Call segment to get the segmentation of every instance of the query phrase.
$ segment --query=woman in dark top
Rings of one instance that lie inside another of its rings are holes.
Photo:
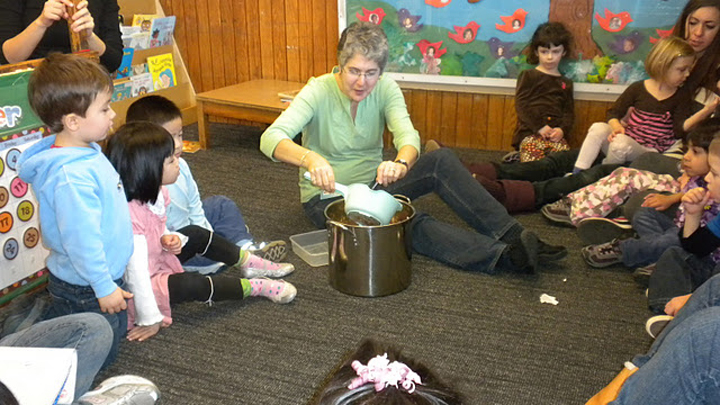
[[[54,51],[66,53],[70,52],[70,39],[68,24],[76,32],[86,31],[89,35],[87,41],[90,50],[97,52],[100,56],[100,61],[111,73],[117,69],[122,59],[122,44],[118,19],[119,7],[116,0],[83,0],[78,4],[74,15],[70,17],[67,10],[74,7],[71,0],[0,0],[0,43],[2,47],[0,54],[0,64],[17,63],[31,59],[41,58]]]

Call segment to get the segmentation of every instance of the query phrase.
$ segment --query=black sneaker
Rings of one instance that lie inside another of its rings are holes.
[[[518,241],[509,244],[506,254],[511,266],[510,270],[516,273],[529,274],[535,273],[538,261],[538,252],[539,240],[535,234],[527,230],[523,230]]]
[[[596,245],[590,245],[581,249],[581,253],[586,262],[591,266],[597,268],[602,268],[611,266],[617,264],[622,263],[622,251],[619,245],[619,241],[616,239],[610,242]]]
[[[646,331],[652,338],[656,338],[674,317],[669,315],[659,315],[651,317],[647,320],[646,325]]]
[[[633,277],[636,282],[642,286],[647,288],[649,285],[649,280],[656,268],[656,263],[650,265],[642,267],[637,268],[633,273]]]
[[[551,245],[546,243],[539,239],[538,240],[538,261],[544,263],[548,262],[557,261],[565,258],[568,252],[566,247],[557,245]]]
[[[634,232],[629,222],[623,219],[612,219],[601,217],[592,217],[583,219],[578,223],[577,228],[578,235],[584,245],[596,245],[609,242],[615,239],[626,239],[634,236]]]

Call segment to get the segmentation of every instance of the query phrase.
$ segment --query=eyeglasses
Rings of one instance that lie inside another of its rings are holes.
[[[366,80],[376,80],[380,74],[380,70],[372,70],[364,72],[354,68],[350,68],[348,69],[344,69],[347,75],[354,80],[358,80],[362,76]]]

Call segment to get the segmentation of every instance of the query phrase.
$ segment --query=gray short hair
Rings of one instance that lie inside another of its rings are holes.
[[[362,22],[355,22],[348,26],[342,33],[338,45],[337,51],[338,63],[342,67],[352,58],[356,55],[360,55],[377,63],[381,71],[384,71],[386,65],[388,60],[389,49],[387,37],[381,27],[372,23]]]

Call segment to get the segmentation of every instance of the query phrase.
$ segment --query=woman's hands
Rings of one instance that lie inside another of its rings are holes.
[[[312,183],[323,190],[328,193],[335,193],[335,183],[334,170],[327,160],[317,153],[308,150],[301,161],[301,166],[305,166],[310,174]]]
[[[46,0],[42,13],[36,21],[38,25],[45,28],[49,27],[61,19],[68,20],[69,27],[75,32],[85,31],[87,35],[91,35],[94,28],[94,20],[87,8],[88,4],[86,0],[81,1],[76,8],[71,0]]]
[[[388,161],[383,161],[378,167],[376,180],[380,185],[386,186],[402,178],[407,174],[408,168],[406,165],[398,162]]]

